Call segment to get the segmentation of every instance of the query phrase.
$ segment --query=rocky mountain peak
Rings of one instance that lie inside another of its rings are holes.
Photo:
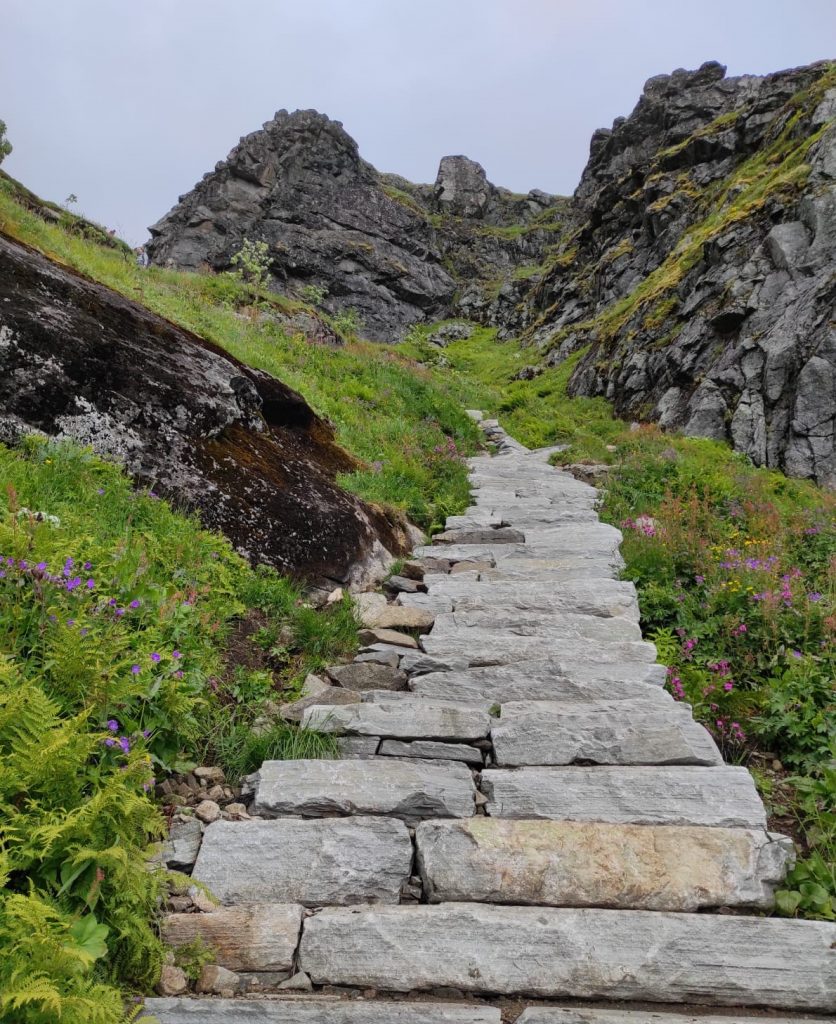
[[[487,179],[486,173],[481,164],[462,155],[443,157],[440,163],[435,185],[434,197],[439,209],[456,216],[479,218],[483,216],[490,199],[496,194],[496,189]]]

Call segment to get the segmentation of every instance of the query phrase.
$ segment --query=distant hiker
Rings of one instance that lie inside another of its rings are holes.
[[[145,246],[143,245],[135,248],[137,267],[146,268],[149,266],[149,258]]]

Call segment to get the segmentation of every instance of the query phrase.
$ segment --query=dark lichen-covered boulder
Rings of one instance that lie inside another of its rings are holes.
[[[140,483],[199,513],[205,525],[223,531],[243,555],[301,577],[355,582],[379,573],[386,563],[409,547],[408,525],[368,506],[336,485],[335,474],[353,469],[353,459],[335,443],[332,431],[296,392],[266,374],[245,366],[216,346],[0,234],[0,440],[11,441],[25,432],[40,431],[51,437],[72,438],[122,462]]]

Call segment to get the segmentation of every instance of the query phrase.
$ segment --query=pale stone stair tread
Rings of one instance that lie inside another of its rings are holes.
[[[428,761],[417,762],[388,758],[372,758],[367,760],[294,760],[265,762],[255,778],[253,812],[266,817],[290,816],[327,817],[352,815],[391,816],[411,822],[430,817],[468,817],[475,811],[475,788],[471,772],[462,764],[439,765]]]
[[[448,903],[431,905],[328,908],[305,922],[298,964],[317,983],[409,991],[449,986],[473,993],[519,994],[524,996],[598,998],[768,1006],[789,1009],[830,1010],[836,1005],[836,925],[820,922],[647,911],[510,907],[479,904]]]
[[[536,610],[607,617],[628,615],[638,620],[639,613],[637,595],[633,582],[606,579],[569,581],[558,589],[549,581],[514,582],[463,579],[467,574],[452,576],[440,574],[427,574],[424,581],[432,597],[444,597],[451,600],[455,611],[489,608]]]
[[[622,640],[642,640],[641,628],[635,619],[622,616],[605,617],[571,612],[559,609],[551,610],[504,608],[492,608],[488,607],[437,613],[432,632],[436,638],[471,629],[488,629],[497,634],[523,630],[544,635],[551,639],[575,637],[607,642]]]
[[[582,637],[551,637],[534,628],[530,633],[501,633],[485,628],[473,627],[434,637],[432,633],[421,637],[426,654],[437,657],[452,655],[467,661],[469,666],[515,664],[521,661],[551,657],[568,660],[581,660],[593,653],[598,661],[608,661],[613,664],[624,662],[655,663],[656,651],[653,645],[644,641],[592,641]]]
[[[242,999],[153,998],[145,1001],[146,1012],[157,1016],[162,1024],[500,1024],[501,1015],[498,1009],[460,1003],[378,1000],[340,1000],[312,996],[293,999]]]
[[[378,753],[382,756],[458,760],[468,764],[481,766],[484,761],[484,754],[480,749],[463,743],[447,742],[440,742],[429,740],[416,740],[407,742],[390,739],[384,739],[380,746]]]
[[[633,701],[600,701],[584,704],[568,704],[556,702],[512,702],[502,705],[499,719],[493,726],[491,734],[496,762],[499,766],[546,765],[567,765],[578,761],[609,765],[723,765],[723,759],[713,739],[705,728],[694,720],[689,705],[676,702],[656,705],[639,698]],[[352,706],[337,710],[350,711]]]
[[[791,840],[754,830],[666,826],[615,825],[593,822],[518,820],[477,817],[463,821],[426,821],[416,828],[416,848],[425,891],[430,903],[463,901],[501,904],[687,911],[724,906],[772,909],[774,888],[782,879],[794,855]]]
[[[466,742],[487,738],[494,720],[479,708],[468,704],[436,703],[423,698],[403,697],[384,701],[366,702],[335,707],[314,705],[305,710],[302,722],[304,728],[326,732],[377,736],[394,739],[422,739]]]
[[[216,822],[207,828],[192,876],[203,883],[224,904],[259,902],[299,903],[309,907],[383,901],[398,903],[401,887],[409,878],[413,852],[409,832],[402,821],[388,817],[353,817],[298,820],[290,818],[258,821]]]
[[[664,825],[700,825],[730,828],[766,828],[766,814],[750,774],[745,768],[727,765],[719,767],[666,766],[525,767],[514,769],[487,769],[482,773],[480,788],[488,798],[486,809],[491,816],[506,818],[542,818],[554,820],[599,821],[612,823]]]
[[[805,1024],[813,1024],[821,1018],[776,1016],[771,1014],[767,1017],[746,1013],[735,1013],[732,1009],[722,1015],[701,1013],[696,1015],[688,1011],[628,1010],[587,1008],[529,1007],[516,1019],[516,1024]]]
[[[646,663],[604,663],[584,661],[532,660],[505,665],[423,673],[410,677],[408,684],[412,692],[430,699],[440,699],[445,695],[455,700],[472,701],[481,698],[497,704],[527,700],[587,701],[596,699],[631,700],[640,697],[665,705],[674,699],[662,686],[666,673],[662,666]]]

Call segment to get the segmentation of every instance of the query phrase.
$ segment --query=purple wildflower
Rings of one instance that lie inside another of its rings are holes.
[[[161,655],[156,652],[151,652],[150,658],[154,663],[158,663],[161,659]]]
[[[106,725],[109,731],[116,732],[120,729],[118,720],[112,719],[107,721]]]
[[[140,674],[142,670],[140,665],[134,663],[131,667],[132,674],[136,675]]]
[[[127,736],[123,736],[119,738],[119,745],[124,753],[127,754],[130,752],[131,746],[129,738]]]

